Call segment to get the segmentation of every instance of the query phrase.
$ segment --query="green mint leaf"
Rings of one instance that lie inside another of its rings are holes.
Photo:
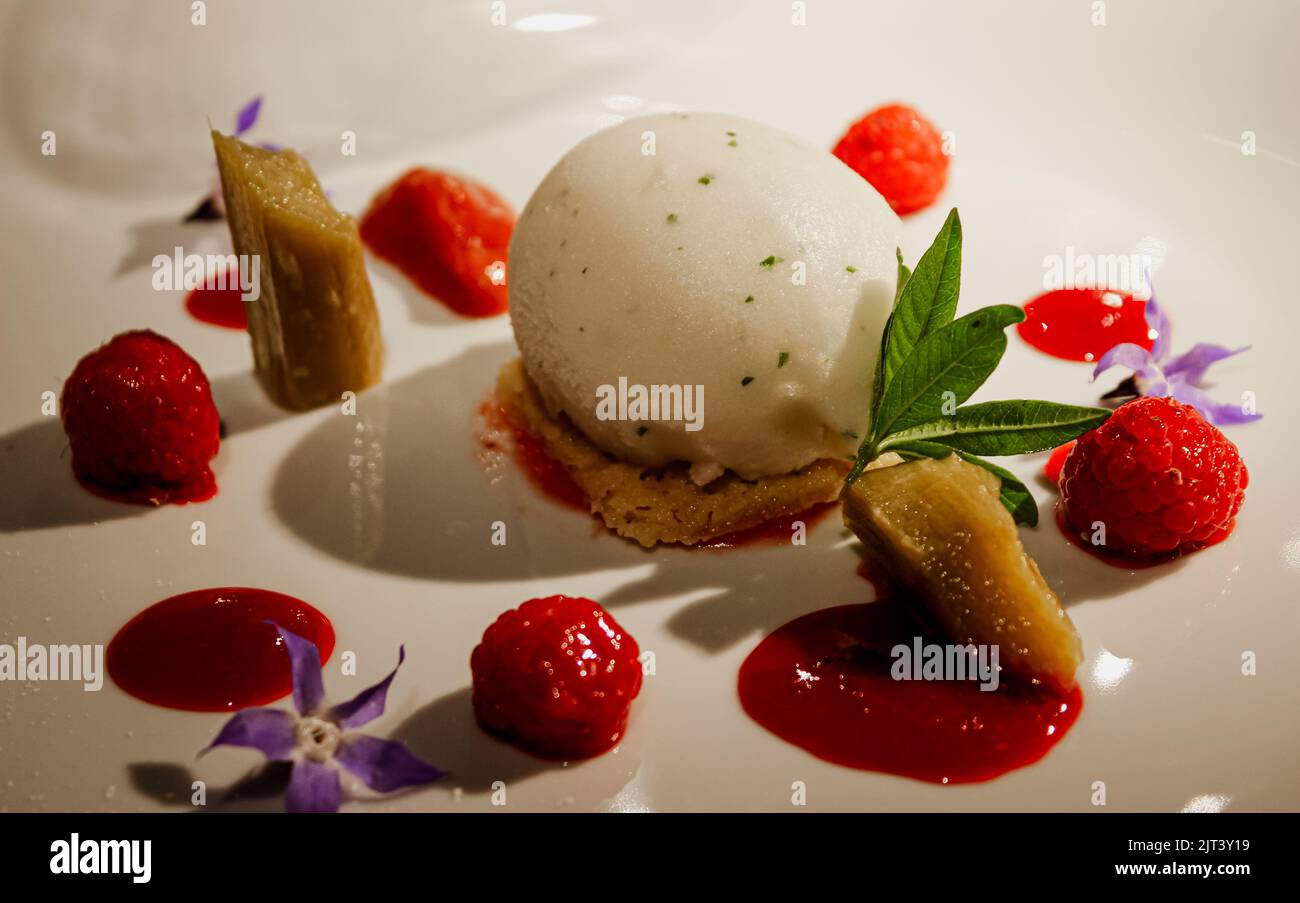
[[[955,207],[950,213],[934,242],[922,256],[902,286],[891,318],[892,322],[883,370],[884,379],[887,385],[919,344],[929,335],[952,320],[956,309],[960,285],[962,231],[957,211]]]
[[[916,347],[893,377],[888,377],[872,427],[872,438],[878,445],[895,433],[940,418],[947,407],[955,408],[966,401],[996,368],[1008,344],[1004,328],[1025,318],[1022,308],[1009,305],[998,305],[981,309],[940,327],[925,337]],[[896,329],[891,335],[891,345],[897,334]]]
[[[890,335],[899,298],[910,275],[910,271],[904,263],[901,248],[896,248],[898,270],[895,295],[893,307],[882,331],[881,342],[873,374],[872,397],[870,411],[872,424],[876,421],[880,402],[885,386],[885,366],[890,340]]]
[[[918,441],[904,444],[891,449],[908,461],[924,457],[940,460],[956,452],[966,461],[993,473],[1000,481],[1000,500],[1016,523],[1035,527],[1039,520],[1039,511],[1032,493],[1018,477],[1001,467],[974,455],[961,452],[936,442]]]
[[[975,455],[1013,455],[1034,453],[1057,447],[1100,425],[1109,417],[1110,411],[1101,408],[1067,405],[1044,401],[1013,400],[988,402],[959,408],[954,414],[916,425],[890,436],[884,447],[916,440],[936,441],[955,449]]]
[[[894,303],[896,305],[911,275],[910,269],[905,265],[902,254],[901,248],[896,248],[896,253],[898,269],[896,288]]]

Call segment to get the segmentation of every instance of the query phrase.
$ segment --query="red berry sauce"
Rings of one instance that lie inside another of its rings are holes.
[[[227,288],[218,287],[221,281],[216,274],[208,277],[205,284],[192,290],[185,299],[186,310],[194,319],[207,324],[237,330],[247,329],[247,316],[242,289],[237,285]]]
[[[1045,477],[1054,484],[1059,483],[1060,477],[1066,458],[1076,443],[1073,440],[1055,449],[1054,449],[1045,463],[1043,472]]]
[[[691,547],[697,549],[728,549],[757,545],[781,545],[791,543],[795,522],[802,522],[809,530],[822,521],[838,506],[834,501],[815,505],[802,512],[777,517],[754,526],[719,536]]]
[[[118,631],[105,652],[108,674],[123,691],[151,704],[189,711],[233,711],[276,701],[292,691],[290,661],[272,621],[316,644],[323,662],[329,659],[336,640],[330,620],[306,602],[275,592],[252,588],[228,587],[197,590],[170,597],[139,613]]]
[[[1154,341],[1144,317],[1146,302],[1124,293],[1099,289],[1063,289],[1046,292],[1024,305],[1026,319],[1016,326],[1019,334],[1028,344],[1045,353],[1066,360],[1092,362],[1118,343],[1133,343],[1150,350]]]
[[[913,619],[905,603],[888,600],[823,609],[793,620],[764,639],[742,664],[738,684],[740,702],[749,716],[774,734],[827,761],[854,768],[889,773],[942,784],[986,781],[1039,760],[1062,738],[1076,720],[1082,707],[1082,693],[1077,687],[1062,696],[1012,683],[1004,673],[996,691],[980,691],[978,681],[894,680],[891,675],[893,645],[911,645],[918,635],[927,643],[939,642]]]
[[[479,441],[484,450],[491,453],[508,453],[533,487],[541,494],[562,507],[588,514],[590,510],[586,496],[564,467],[547,454],[543,440],[519,424],[501,405],[490,399],[480,404],[479,413],[485,424],[485,430],[479,435]]]
[[[395,266],[423,291],[465,317],[488,317],[506,312],[508,300],[506,277],[507,249],[516,219],[513,211],[499,196],[482,184],[432,169],[414,168],[382,191],[373,201],[361,221],[360,230],[364,242],[375,255]]]

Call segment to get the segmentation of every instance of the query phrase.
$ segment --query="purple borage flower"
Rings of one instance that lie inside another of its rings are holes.
[[[252,708],[235,713],[201,755],[218,746],[238,746],[259,749],[269,760],[293,763],[285,800],[287,812],[337,812],[342,794],[338,766],[348,771],[376,792],[385,793],[438,780],[448,773],[414,756],[403,744],[352,732],[384,713],[387,691],[396,674],[397,666],[388,676],[347,702],[325,708],[319,651],[313,643],[276,625],[277,630],[290,657],[294,706],[298,715],[280,709]],[[404,647],[399,648],[398,668],[404,660]]]
[[[1208,368],[1216,362],[1248,350],[1248,346],[1233,350],[1220,345],[1199,343],[1184,353],[1169,358],[1170,325],[1152,290],[1143,314],[1154,340],[1151,352],[1134,343],[1120,343],[1100,356],[1092,376],[1093,380],[1112,367],[1121,366],[1133,371],[1133,376],[1102,398],[1112,398],[1135,395],[1164,397],[1169,396],[1194,407],[1211,423],[1218,426],[1250,422],[1261,418],[1261,414],[1247,411],[1241,404],[1215,402],[1201,386]]]

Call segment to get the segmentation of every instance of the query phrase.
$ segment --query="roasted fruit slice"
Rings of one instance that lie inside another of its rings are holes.
[[[1071,688],[1082,657],[1081,642],[1072,622],[1022,546],[1014,522],[999,500],[999,480],[993,474],[954,455],[941,460],[924,459],[869,470],[842,492],[845,522],[864,543],[868,554],[920,605],[929,619],[957,643],[998,645],[1000,663],[1012,674],[1061,690]]]
[[[283,407],[300,411],[338,400],[344,391],[358,392],[380,381],[383,357],[378,316],[364,264],[364,253],[356,221],[331,206],[306,160],[292,151],[270,151],[212,132],[231,235],[237,254],[260,257],[260,299],[247,305],[257,378],[270,397]]]

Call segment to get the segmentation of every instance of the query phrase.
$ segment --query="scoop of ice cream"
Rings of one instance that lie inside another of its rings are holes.
[[[585,139],[562,158],[539,185],[518,222],[509,251],[509,302],[514,331],[526,368],[553,416],[562,412],[596,445],[622,459],[649,466],[688,461],[704,476],[729,468],[746,478],[791,472],[819,458],[850,456],[868,425],[873,369],[896,286],[900,221],[871,186],[827,151],[771,127],[729,115],[676,113],[632,119]]]

